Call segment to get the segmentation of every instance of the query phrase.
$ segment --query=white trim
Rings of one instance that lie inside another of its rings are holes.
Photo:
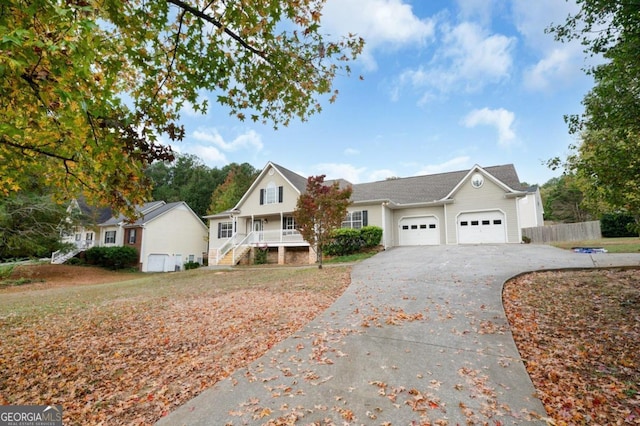
[[[430,245],[441,245],[441,238],[440,221],[438,216],[434,214],[417,214],[415,215],[405,216],[401,216],[398,220],[397,224],[398,232],[398,247],[403,245],[401,240],[402,232],[401,228],[403,220],[409,219],[426,218],[435,218],[436,223],[437,237],[437,244],[427,244]]]
[[[458,221],[459,217],[463,214],[481,213],[490,212],[499,212],[503,215],[504,235],[504,239],[505,243],[509,243],[508,234],[508,226],[507,215],[505,211],[499,208],[489,208],[487,209],[473,210],[469,210],[461,211],[455,216],[456,232],[456,244],[460,244],[460,238],[459,234],[460,228]]]
[[[280,172],[279,168],[269,161],[262,170],[260,174],[256,177],[251,185],[243,195],[242,197],[231,210],[237,210],[239,206],[243,204],[248,196],[253,192],[258,184],[271,168],[277,172],[282,178],[293,190],[297,192],[298,196],[302,193]]]
[[[448,199],[453,198],[454,194],[458,191],[465,182],[469,180],[472,175],[477,172],[480,173],[490,180],[495,184],[500,187],[506,192],[511,193],[520,193],[520,191],[516,191],[509,187],[504,183],[483,169],[483,168],[476,164],[469,171],[449,193],[442,199]]]

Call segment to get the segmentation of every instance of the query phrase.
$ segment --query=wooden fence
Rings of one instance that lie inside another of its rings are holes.
[[[552,242],[569,241],[592,240],[603,238],[599,221],[590,221],[588,222],[562,224],[547,226],[524,228],[522,230],[523,239],[527,238],[531,239],[531,243],[544,244]]]

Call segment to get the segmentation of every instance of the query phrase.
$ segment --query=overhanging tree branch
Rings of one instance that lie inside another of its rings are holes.
[[[220,29],[231,38],[238,42],[241,46],[270,63],[271,63],[264,51],[259,50],[252,46],[241,37],[217,20],[204,12],[199,10],[192,6],[180,0],[166,0],[170,3],[210,23]]]

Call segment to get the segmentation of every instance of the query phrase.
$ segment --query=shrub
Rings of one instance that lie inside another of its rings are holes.
[[[93,247],[85,252],[87,263],[112,269],[123,269],[128,267],[135,266],[138,262],[139,257],[136,249],[132,247]]]
[[[359,250],[363,247],[363,242],[359,229],[344,228],[340,228],[333,231],[331,240],[323,249],[326,254],[336,256],[340,256],[357,252]]]
[[[267,264],[268,254],[268,248],[262,248],[258,247],[255,249],[254,258],[254,264],[259,265],[263,264]]]
[[[201,266],[198,262],[192,261],[188,261],[190,262],[185,262],[184,265],[183,264],[185,270],[196,269],[200,267]]]
[[[369,248],[378,246],[381,241],[383,232],[382,228],[375,226],[365,226],[360,229],[360,235],[363,242],[365,248]]]
[[[623,213],[609,213],[603,215],[600,220],[601,226],[602,236],[607,238],[630,237],[638,236],[638,234],[632,231],[635,222],[633,216]]]
[[[65,264],[70,265],[75,265],[73,266],[82,265],[86,262],[83,261],[83,259],[76,257],[72,257],[65,262]]]
[[[87,263],[91,265],[104,266],[106,262],[106,255],[107,247],[92,247],[85,252],[84,255]]]

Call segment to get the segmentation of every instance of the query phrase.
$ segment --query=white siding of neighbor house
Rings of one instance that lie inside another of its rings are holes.
[[[120,246],[124,245],[124,230],[121,226],[115,225],[111,225],[113,226],[100,227],[99,240],[96,244],[102,246],[107,247]],[[105,236],[108,231],[116,231],[115,243],[105,243]]]
[[[141,251],[142,271],[147,272],[147,260],[150,254],[167,254],[175,263],[176,255],[181,255],[178,259],[181,269],[184,262],[189,261],[189,255],[193,255],[195,260],[201,260],[207,249],[207,229],[186,205],[180,205],[147,223],[142,233],[143,238]]]
[[[504,212],[507,230],[507,243],[521,243],[521,237],[518,213],[517,198],[506,198],[506,191],[486,176],[484,182],[481,188],[476,189],[471,186],[470,179],[466,179],[453,196],[455,203],[446,205],[447,217],[447,244],[458,244],[458,226],[457,222],[459,214],[479,211],[491,211],[496,210]]]
[[[399,246],[400,244],[399,238],[400,232],[400,221],[405,218],[422,217],[426,216],[435,217],[438,222],[438,226],[440,237],[440,243],[443,244],[445,240],[445,224],[443,206],[436,206],[434,207],[418,207],[399,209],[393,210],[393,221],[391,225],[394,233],[392,244],[394,246]]]

